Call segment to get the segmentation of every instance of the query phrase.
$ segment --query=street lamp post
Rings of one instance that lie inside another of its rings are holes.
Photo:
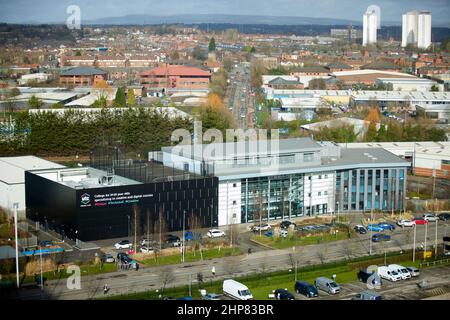
[[[13,204],[14,208],[14,215],[15,235],[15,245],[16,265],[16,285],[18,289],[20,284],[19,281],[19,268],[18,249],[18,219],[17,215],[18,203],[15,203]]]
[[[414,223],[414,229],[413,244],[413,262],[415,262],[415,256],[416,240],[416,226]]]
[[[183,210],[183,223],[182,240],[183,238],[182,245],[182,261],[184,264],[185,260],[185,212],[187,211]]]
[[[424,247],[424,256],[423,259],[424,257],[424,261],[426,256],[427,250],[427,229],[428,223],[425,223],[425,232]]]
[[[40,278],[40,282],[41,290],[43,290],[43,275],[42,258],[42,249],[41,245],[39,245],[40,257],[40,271],[41,275]]]
[[[372,255],[372,227],[371,225],[370,231],[370,235],[369,242],[370,240],[369,247],[369,255]],[[373,206],[371,209],[371,213],[370,224],[373,224]]]

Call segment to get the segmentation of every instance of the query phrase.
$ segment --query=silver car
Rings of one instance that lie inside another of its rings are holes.
[[[406,267],[407,271],[408,270],[412,277],[416,277],[420,276],[420,270],[417,268],[413,266]]]

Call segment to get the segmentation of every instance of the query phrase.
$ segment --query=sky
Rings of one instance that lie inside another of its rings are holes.
[[[122,16],[132,14],[141,14],[161,16],[183,14],[232,14],[282,16],[317,17],[345,19],[357,21],[362,20],[362,16],[369,5],[378,5],[381,9],[381,24],[385,21],[401,24],[401,15],[407,11],[416,10],[424,10],[431,11],[433,24],[450,27],[450,0],[126,0],[0,0],[0,22],[16,23],[27,22],[64,22],[69,15],[65,12],[69,5],[78,5],[81,10],[81,24],[84,20],[92,20],[97,18]]]

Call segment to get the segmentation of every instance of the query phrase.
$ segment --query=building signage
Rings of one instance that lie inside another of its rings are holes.
[[[130,192],[111,192],[113,193],[95,194],[91,197],[89,194],[85,193],[81,195],[80,207],[89,207],[93,206],[96,207],[100,207],[120,205],[125,205],[139,203],[141,199],[144,199],[153,197],[153,194],[133,194]]]

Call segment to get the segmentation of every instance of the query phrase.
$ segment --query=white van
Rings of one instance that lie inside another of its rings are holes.
[[[248,288],[244,285],[234,280],[230,279],[226,280],[224,280],[223,285],[223,291],[224,295],[228,296],[234,299],[241,300],[250,300],[254,299]]]
[[[396,272],[395,270],[390,268],[386,266],[380,266],[382,267],[378,267],[378,272],[377,272],[380,277],[387,280],[392,281],[394,282],[402,279],[401,275]]]
[[[411,273],[404,267],[400,265],[395,264],[391,264],[388,266],[391,270],[395,270],[400,275],[403,280],[411,278]]]

